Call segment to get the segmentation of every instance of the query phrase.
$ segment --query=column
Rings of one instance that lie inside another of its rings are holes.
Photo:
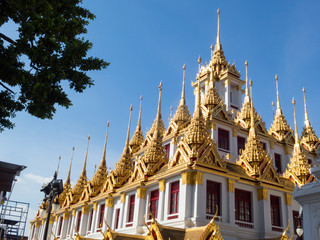
[[[54,216],[50,216],[49,221],[48,231],[47,235],[47,239],[49,239],[50,240],[52,235],[53,226],[54,222]]]
[[[228,209],[226,222],[230,223],[231,224],[235,224],[235,197],[234,190],[235,180],[233,179],[227,179],[227,190],[228,202],[227,209]]]
[[[167,180],[163,179],[159,181],[159,197],[158,220],[160,221],[164,221],[164,215],[165,207],[164,209],[165,197],[165,193],[166,181]]]
[[[91,233],[92,233],[96,232],[97,226],[97,221],[99,221],[98,218],[98,202],[94,202],[93,205],[93,215],[92,222]]]
[[[121,228],[125,226],[125,219],[124,219],[125,217],[123,216],[126,216],[125,211],[126,211],[125,204],[126,197],[126,193],[121,193],[120,198],[121,205],[120,209],[119,224],[119,228]]]
[[[259,232],[270,232],[272,231],[271,220],[270,203],[268,200],[268,189],[266,188],[258,188],[257,190],[257,194],[258,204],[259,214],[255,214],[253,213],[254,218],[255,216],[254,222],[257,222],[257,226],[259,230]],[[254,200],[253,203],[254,205]]]
[[[193,217],[194,198],[193,197],[193,186],[195,182],[195,180],[196,172],[185,171],[187,172],[181,172],[182,179],[181,190],[180,188],[179,195],[179,218],[182,219],[186,220],[186,224],[187,226],[190,224],[188,220],[192,221],[191,220],[191,217]]]
[[[288,223],[288,218],[290,221],[290,231],[294,231],[293,226],[293,221],[296,219],[293,219],[292,204],[292,194],[290,193],[285,193],[285,197],[284,201],[285,203],[285,208],[286,209],[282,210],[283,217],[282,218],[282,225],[284,230],[287,227]]]
[[[231,80],[227,79],[225,81],[225,100],[226,110],[229,111],[230,109],[230,81]]]
[[[137,232],[141,234],[144,233],[143,228],[144,224],[144,220],[146,201],[146,188],[142,187],[138,187],[137,190],[135,205],[134,222],[134,226],[136,223]],[[146,215],[148,214],[147,212]]]
[[[197,172],[196,175],[194,190],[194,202],[193,217],[195,220],[195,225],[197,226],[201,226],[196,223],[200,220],[201,221],[205,220],[205,214],[206,216],[205,208],[206,210],[205,204],[204,206],[205,201],[204,197],[206,193],[205,194],[205,189],[203,186],[203,172]]]
[[[104,221],[106,221],[110,228],[112,225],[112,216],[113,212],[114,200],[113,198],[107,198],[105,202],[105,206]],[[105,223],[103,225],[103,232],[105,232],[107,227]]]
[[[231,144],[230,149],[231,147],[231,156],[232,156],[231,160],[237,159],[238,157],[238,150],[237,135],[238,129],[234,128],[232,130]]]
[[[64,212],[63,215],[63,219],[61,233],[60,239],[62,239],[66,238],[67,235],[68,225],[70,212]]]
[[[84,236],[88,234],[86,232],[88,221],[89,207],[88,205],[84,205],[82,208],[82,213],[80,227],[79,231],[80,235]]]

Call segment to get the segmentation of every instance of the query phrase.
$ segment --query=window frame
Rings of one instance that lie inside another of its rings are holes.
[[[237,136],[237,141],[238,155],[240,155],[240,149],[244,150],[245,149],[246,139],[246,138],[241,136]],[[239,142],[240,138],[242,142],[243,139],[243,147],[242,149],[242,146],[241,147],[240,144],[242,145],[242,144],[242,143]]]
[[[180,181],[178,180],[179,181],[175,181],[170,184],[170,197],[169,214],[177,214],[179,211],[179,197],[180,185]]]
[[[206,214],[214,215],[216,211],[216,206],[218,206],[218,216],[221,216],[221,184],[222,183],[209,180],[207,180],[206,191]],[[215,195],[216,200],[212,198],[213,195]],[[213,202],[216,202],[216,204],[213,204]],[[208,203],[211,201],[211,204]],[[210,198],[211,197],[211,200]]]
[[[218,128],[218,149],[223,151],[230,152],[230,131],[227,130],[222,128]]]
[[[252,192],[241,189],[235,189],[235,220],[249,223],[253,223],[252,210]],[[248,203],[249,207],[248,206],[249,213],[247,216],[246,211],[246,204],[244,203]],[[243,211],[243,218],[241,215],[241,211]],[[246,217],[249,216],[249,218],[247,221]]]
[[[129,200],[128,203],[128,214],[127,223],[132,223],[134,219],[134,215],[135,201],[135,194],[131,195],[130,195],[128,199]]]
[[[92,231],[93,220],[93,216],[94,212],[92,207],[89,211],[88,221],[87,230],[87,234],[91,233]]]
[[[97,226],[97,232],[100,232],[103,226],[104,215],[105,211],[105,203],[101,204],[99,206],[99,212]]]
[[[277,173],[282,174],[282,165],[281,158],[281,154],[275,152],[274,155],[274,159],[276,170]]]
[[[282,227],[281,220],[281,197],[273,195],[270,195],[270,211],[271,221],[271,225],[277,227]],[[275,214],[276,212],[276,216]]]
[[[150,192],[150,202],[149,200],[150,206],[150,211],[155,219],[157,219],[158,214],[159,200],[159,193],[160,195],[159,189],[157,189]],[[151,215],[149,214],[148,218],[149,220],[151,219]]]
[[[120,208],[117,208],[115,211],[115,227],[114,225],[115,230],[119,228],[120,214]]]

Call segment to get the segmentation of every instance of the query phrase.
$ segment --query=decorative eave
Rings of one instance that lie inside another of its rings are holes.
[[[304,126],[301,138],[301,143],[303,147],[307,150],[311,152],[315,152],[319,145],[319,140],[312,126],[310,125],[308,126]]]

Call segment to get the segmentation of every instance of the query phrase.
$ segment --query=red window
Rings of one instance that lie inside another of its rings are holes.
[[[262,147],[266,152],[266,143],[262,142],[261,141],[262,145]]]
[[[238,147],[238,152],[240,155],[240,150],[243,150],[245,148],[245,144],[246,140],[245,138],[239,136],[237,137]]]
[[[171,183],[171,187],[170,204],[170,214],[178,213],[179,197],[179,181]]]
[[[308,159],[308,164],[310,164],[312,168],[312,161],[311,159],[310,159]]]
[[[270,195],[270,199],[271,215],[271,222],[273,226],[281,226],[280,215],[280,197]]]
[[[150,195],[150,209],[151,213],[155,219],[156,218],[157,218],[158,209],[159,197],[159,191],[158,189],[153,191],[152,191]],[[149,219],[151,219],[151,217],[149,214]]]
[[[166,157],[169,158],[170,154],[170,143],[164,146],[165,147]]]
[[[216,210],[216,207],[218,207],[218,215],[220,215],[220,183],[215,182],[207,180],[207,190],[206,209],[206,213],[209,214],[215,214]]]
[[[101,204],[100,207],[99,220],[97,228],[98,226],[98,228],[102,228],[104,217],[105,208],[105,204]]]
[[[131,195],[129,199],[129,209],[128,222],[133,222],[134,212],[135,199],[135,195]]]
[[[93,208],[90,210],[89,217],[88,231],[89,233],[92,229],[92,225],[93,215]]]
[[[118,229],[119,225],[119,219],[120,213],[120,209],[118,209],[120,208],[116,209],[115,222],[115,229]]]
[[[56,235],[60,236],[61,234],[62,227],[63,221],[63,217],[61,216],[59,220],[58,230],[58,234]]]
[[[229,131],[228,131],[218,128],[218,148],[223,149],[228,151],[230,150],[229,145]]]
[[[235,189],[235,208],[236,210],[235,215],[235,219],[238,220],[248,222],[252,222],[251,203],[251,192],[246,191],[238,189]]]
[[[275,158],[275,162],[276,172],[281,174],[282,172],[281,159],[281,155],[277,153],[275,153],[274,156]]]

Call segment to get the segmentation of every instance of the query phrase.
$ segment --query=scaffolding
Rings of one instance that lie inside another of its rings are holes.
[[[4,231],[4,239],[11,240],[20,240],[24,238],[24,235],[27,219],[29,208],[29,203],[14,201],[8,201],[4,204],[0,206],[0,227],[5,230]]]

